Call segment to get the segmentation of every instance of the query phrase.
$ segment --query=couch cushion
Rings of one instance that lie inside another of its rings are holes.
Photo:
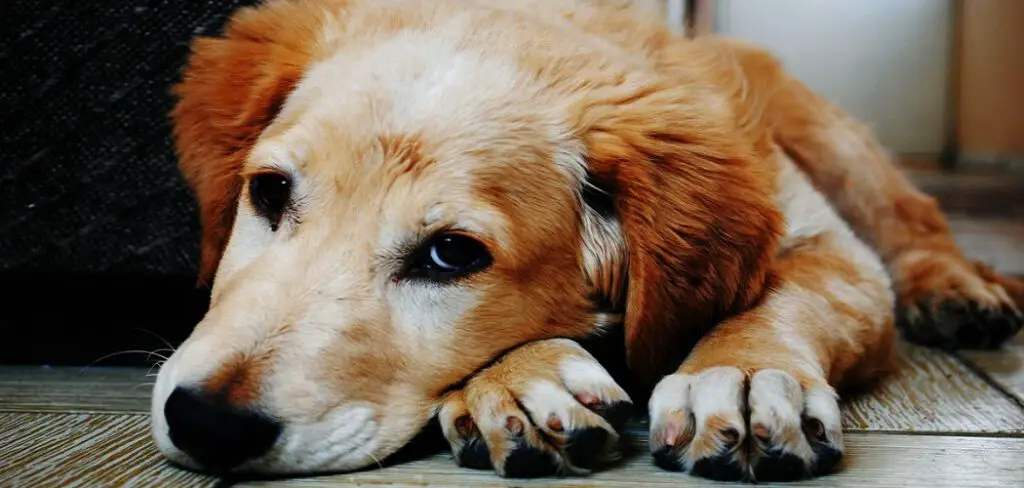
[[[4,118],[0,139],[0,272],[45,270],[64,273],[156,273],[194,277],[198,256],[198,219],[191,196],[177,172],[167,115],[174,101],[168,91],[185,62],[191,37],[218,32],[230,11],[253,0],[175,2],[160,0],[83,1],[79,0],[5,0],[0,27],[0,108]]]

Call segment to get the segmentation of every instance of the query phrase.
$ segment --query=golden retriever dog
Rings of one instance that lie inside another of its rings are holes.
[[[633,405],[648,405],[652,461],[665,468],[718,479],[783,480],[828,474],[841,465],[843,441],[837,392],[875,379],[889,368],[898,324],[912,340],[950,347],[994,347],[1020,330],[1024,287],[964,258],[935,202],[911,186],[869,131],[794,79],[767,52],[722,38],[686,39],[666,31],[662,21],[619,0],[272,0],[236,12],[220,37],[196,39],[172,115],[181,169],[198,200],[203,228],[201,275],[213,287],[209,312],[160,371],[152,402],[152,434],[162,454],[178,465],[211,472],[292,475],[359,469],[390,456],[436,420],[458,464],[511,477],[584,474],[609,465]]]

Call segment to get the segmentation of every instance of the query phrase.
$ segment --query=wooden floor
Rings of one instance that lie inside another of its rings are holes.
[[[840,474],[797,484],[803,486],[1024,487],[1024,338],[1021,334],[1013,344],[997,352],[967,352],[955,355],[903,344],[899,372],[872,391],[844,402],[843,410],[848,458]],[[48,368],[28,366],[0,368],[0,486],[215,486],[220,481],[167,466],[152,445],[148,434],[149,380],[144,369],[128,368]],[[997,177],[945,176],[924,173],[913,176],[924,189],[940,197],[960,241],[970,255],[987,261],[1003,272],[1024,275],[1024,180]],[[487,472],[457,468],[445,454],[381,469],[272,483],[247,482],[240,485],[337,486],[350,485],[431,486],[723,486],[718,483],[656,469],[646,454],[644,425],[640,422],[630,432],[635,449],[620,466],[587,477],[528,481],[500,479]]]

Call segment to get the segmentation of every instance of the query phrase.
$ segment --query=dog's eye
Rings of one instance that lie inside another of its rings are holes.
[[[492,258],[487,249],[482,243],[470,237],[459,234],[443,234],[428,242],[426,246],[414,256],[407,273],[408,277],[429,279],[435,281],[445,281],[462,277],[487,267],[491,263]]]
[[[271,229],[276,230],[285,211],[291,199],[291,182],[288,177],[280,173],[260,173],[251,178],[249,185],[250,198],[257,212],[271,223]]]

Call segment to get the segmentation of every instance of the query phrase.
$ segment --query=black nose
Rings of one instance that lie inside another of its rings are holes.
[[[169,437],[175,446],[205,468],[214,471],[225,471],[237,466],[243,462],[260,456],[269,450],[280,434],[281,427],[278,422],[254,410],[241,408],[229,404],[223,398],[189,389],[178,387],[171,394],[165,404],[164,411],[169,430]]]

